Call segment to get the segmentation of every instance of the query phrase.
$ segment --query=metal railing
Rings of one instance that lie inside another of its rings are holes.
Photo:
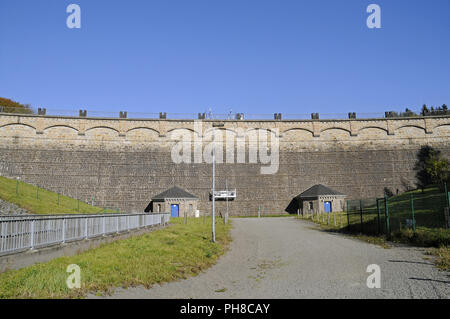
[[[0,216],[0,255],[18,252],[29,249],[33,249],[40,248],[52,245],[82,240],[115,233],[119,233],[151,226],[165,226],[170,220],[170,214],[164,213],[158,214],[113,214],[91,215],[70,215],[56,216],[52,215],[4,216]]]
[[[397,112],[393,111],[383,112],[378,112],[322,113],[299,113],[295,114],[285,113],[270,113],[265,114],[239,113],[234,112],[226,113],[214,113],[210,112],[192,113],[143,112],[123,111],[104,111],[88,109],[78,110],[69,108],[65,109],[49,109],[45,108],[31,109],[23,109],[11,107],[5,107],[0,105],[0,113],[9,114],[28,114],[67,117],[107,118],[121,118],[149,120],[158,119],[181,120],[195,120],[199,119],[206,120],[296,120],[300,121],[305,120],[336,120],[359,119],[372,119],[395,118],[399,117],[404,118],[411,118],[425,116],[450,116],[450,111],[446,110],[436,110],[423,115],[421,111]]]

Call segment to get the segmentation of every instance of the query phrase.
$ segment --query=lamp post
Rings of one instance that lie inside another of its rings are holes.
[[[212,128],[213,126],[212,135],[212,242],[216,243],[215,236],[215,128],[218,127],[222,127],[225,125],[222,123],[213,123]]]
[[[228,222],[229,211],[228,200],[228,187],[227,178],[226,181],[226,213],[224,221],[226,225]]]

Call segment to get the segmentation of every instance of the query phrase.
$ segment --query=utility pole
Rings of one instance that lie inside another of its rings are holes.
[[[213,134],[212,139],[212,144],[213,148],[212,153],[212,242],[216,243],[215,236],[215,127],[223,127],[224,125],[225,124],[213,123],[213,127],[212,134]]]
[[[227,224],[228,220],[229,213],[228,198],[228,189],[227,178],[226,181],[226,195],[227,193],[226,202],[226,211],[225,220],[225,224]]]

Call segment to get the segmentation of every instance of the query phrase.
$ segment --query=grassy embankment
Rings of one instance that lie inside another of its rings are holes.
[[[196,275],[216,262],[219,256],[225,252],[231,239],[229,233],[231,225],[224,225],[223,221],[218,218],[216,224],[216,243],[211,243],[211,218],[206,220],[189,218],[186,226],[182,218],[172,219],[170,227],[142,235],[110,243],[74,256],[58,258],[46,263],[38,264],[18,270],[12,270],[0,274],[0,298],[83,298],[88,293],[93,293],[98,295],[110,293],[114,287],[131,287],[141,285],[148,288],[157,283],[168,282]],[[69,275],[66,271],[67,267],[72,264],[77,264],[81,269],[81,289],[71,289],[67,288],[66,281]]]
[[[362,240],[383,246],[384,247],[389,247],[388,241],[408,244],[423,247],[435,247],[429,251],[438,257],[438,265],[443,269],[450,269],[450,255],[449,251],[450,241],[450,230],[444,228],[445,222],[443,207],[446,206],[446,199],[442,192],[439,188],[434,187],[423,190],[416,190],[408,192],[389,198],[390,234],[385,233],[386,226],[385,222],[384,207],[381,207],[381,214],[380,225],[382,233],[377,235],[378,227],[377,210],[376,205],[364,207],[363,214],[363,223],[361,232],[361,218],[358,213],[350,215],[350,227],[348,227],[348,221],[346,213],[336,213],[330,214],[330,218],[325,214],[322,216],[316,216],[313,221],[326,231],[342,232],[356,237]],[[414,215],[416,222],[416,230],[415,234],[411,227],[406,227],[406,219],[411,219],[411,195],[414,195]],[[311,217],[304,217],[300,216],[300,218],[311,220]],[[336,218],[336,225],[333,223]]]
[[[93,206],[69,197],[61,195],[59,195],[59,204],[58,201],[58,193],[39,188],[33,185],[22,182],[17,183],[17,181],[0,176],[0,199],[7,201],[27,210],[31,214],[81,214],[110,213],[117,212],[116,210]]]

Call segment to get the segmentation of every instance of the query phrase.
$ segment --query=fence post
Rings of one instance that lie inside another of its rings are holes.
[[[385,210],[386,226],[386,233],[389,238],[390,232],[389,215],[388,208],[388,198],[389,197],[385,196]]]
[[[59,207],[60,204],[60,195],[58,191],[58,196],[57,203]]]
[[[19,186],[19,179],[16,179],[16,196],[20,195],[19,194],[18,192]]]
[[[412,193],[410,199],[411,205],[411,209],[412,221],[412,225],[414,233],[416,233],[416,224],[415,220],[414,205],[414,196]]]
[[[103,236],[105,236],[106,232],[106,216],[102,216],[103,222],[102,228]]]
[[[30,232],[30,249],[34,249],[34,220],[31,221]]]
[[[62,242],[64,245],[65,241],[65,236],[66,238],[65,230],[66,220],[67,219],[63,218],[62,231]]]
[[[447,194],[447,198],[449,205],[448,203],[449,206],[448,207],[450,210],[450,192],[448,192]]]
[[[85,239],[88,239],[88,219],[89,218],[85,217]]]
[[[37,185],[36,195],[36,199],[39,199],[39,188]]]
[[[362,234],[363,232],[363,215],[362,200],[360,200],[360,230]]]
[[[447,184],[445,181],[444,186],[444,191],[446,195],[448,195],[448,191]],[[447,207],[450,207],[450,197],[447,197]]]
[[[119,232],[119,226],[120,216],[118,216],[116,217],[117,221],[117,225],[116,229],[117,231],[117,235]]]
[[[380,211],[379,198],[376,199],[377,211],[378,230],[378,234],[382,233],[381,232],[381,228]]]
[[[450,192],[448,192],[447,185],[447,183],[443,184],[446,186],[444,186],[445,188],[445,192],[447,199],[447,208],[448,206],[450,210]]]

